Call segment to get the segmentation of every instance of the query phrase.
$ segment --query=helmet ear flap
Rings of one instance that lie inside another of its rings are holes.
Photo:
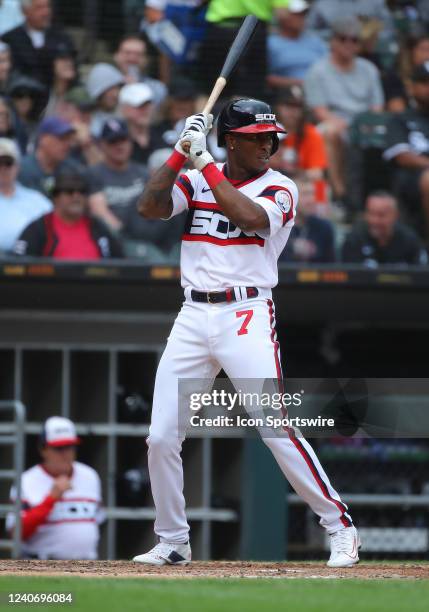
[[[273,133],[272,135],[272,139],[273,143],[271,155],[274,155],[277,151],[279,147],[280,142],[277,133]]]
[[[226,143],[225,134],[223,133],[219,133],[218,136],[217,143],[218,147],[222,147],[224,148],[226,147]]]

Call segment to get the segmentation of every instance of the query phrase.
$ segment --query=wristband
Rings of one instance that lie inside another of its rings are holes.
[[[187,159],[186,155],[184,155],[180,153],[176,150],[173,151],[173,152],[166,162],[165,162],[167,166],[177,173],[179,173]]]
[[[214,189],[220,183],[225,180],[226,180],[225,176],[221,173],[212,161],[203,168],[202,173],[206,181],[211,189]]]

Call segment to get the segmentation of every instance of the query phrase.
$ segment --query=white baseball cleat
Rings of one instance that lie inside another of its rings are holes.
[[[358,551],[361,545],[360,537],[355,527],[343,528],[331,535],[330,538],[331,554],[326,566],[333,567],[350,567],[358,563],[359,561]]]
[[[182,544],[160,542],[151,550],[144,554],[136,556],[132,560],[136,562],[162,566],[167,564],[174,565],[186,565],[190,563],[191,559],[191,548],[189,542]]]

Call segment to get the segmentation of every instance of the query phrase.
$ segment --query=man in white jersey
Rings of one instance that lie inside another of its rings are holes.
[[[45,422],[40,441],[40,451],[42,462],[25,471],[21,478],[22,522],[22,554],[23,558],[46,559],[96,559],[99,536],[99,523],[104,519],[104,513],[101,507],[101,486],[99,476],[91,467],[76,461],[76,446],[79,442],[74,425],[68,418],[53,416]],[[15,520],[14,514],[9,514],[6,521],[6,529],[13,531]],[[16,492],[13,487],[10,495],[13,502],[16,497]]]
[[[147,183],[139,203],[139,211],[144,217],[168,219],[186,210],[187,216],[181,251],[181,270],[185,301],[173,327],[157,371],[150,431],[148,439],[148,463],[156,511],[155,530],[160,542],[147,553],[135,557],[134,561],[157,565],[190,563],[191,555],[183,492],[183,471],[180,453],[184,435],[179,426],[178,409],[178,382],[184,379],[214,379],[222,367],[229,379],[282,379],[271,289],[278,283],[277,260],[287,241],[294,222],[298,197],[297,188],[289,178],[269,168],[269,159],[279,146],[278,132],[284,132],[267,103],[251,99],[241,99],[226,104],[218,119],[218,145],[227,148],[227,164],[216,164],[206,147],[206,137],[211,127],[212,117],[201,114],[190,117],[172,155]],[[309,443],[288,430],[288,436],[263,438],[291,485],[319,516],[321,524],[331,536],[331,555],[327,565],[334,567],[348,567],[358,562],[359,537],[344,504],[330,483]],[[181,145],[190,142],[189,158],[195,168],[177,177],[188,156]]]

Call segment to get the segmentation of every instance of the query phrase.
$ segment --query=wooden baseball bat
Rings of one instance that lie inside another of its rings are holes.
[[[229,50],[219,76],[216,81],[209,97],[202,111],[205,114],[209,114],[217,101],[227,83],[228,78],[236,66],[240,58],[244,53],[249,44],[258,24],[258,18],[253,15],[248,15],[244,20]],[[183,149],[189,153],[190,143],[185,141],[182,144]]]

